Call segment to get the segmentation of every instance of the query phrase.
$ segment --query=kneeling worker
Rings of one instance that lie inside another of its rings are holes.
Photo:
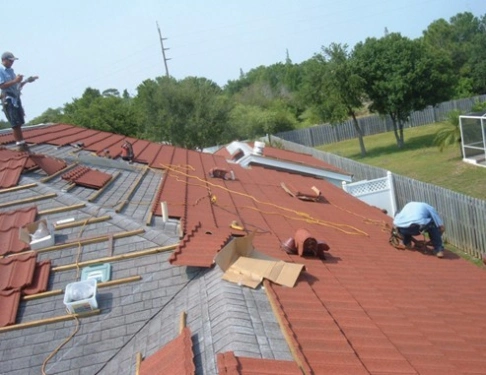
[[[427,232],[434,248],[434,252],[437,257],[442,258],[444,254],[443,251],[442,234],[445,230],[443,222],[435,209],[427,203],[419,202],[408,202],[403,208],[395,217],[393,223],[401,237],[405,246],[410,248],[411,244],[412,236],[418,235],[423,232]]]

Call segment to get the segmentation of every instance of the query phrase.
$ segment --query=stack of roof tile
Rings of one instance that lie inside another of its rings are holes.
[[[0,259],[0,312],[0,327],[14,324],[21,295],[34,294],[46,291],[50,268],[50,261],[36,262],[37,254],[32,252],[26,254],[13,256],[6,258]]]

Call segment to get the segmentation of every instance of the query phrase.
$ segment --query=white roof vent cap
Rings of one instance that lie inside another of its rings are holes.
[[[256,141],[254,143],[253,154],[258,155],[263,155],[263,151],[265,147],[265,143],[264,142]]]

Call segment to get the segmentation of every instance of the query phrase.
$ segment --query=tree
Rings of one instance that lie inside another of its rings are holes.
[[[475,36],[472,44],[468,62],[471,69],[470,77],[471,77],[474,92],[478,94],[482,94],[486,92],[486,15],[484,15],[481,20],[478,27],[480,31]]]
[[[445,147],[455,144],[459,144],[460,151],[462,159],[462,155],[460,123],[460,116],[464,113],[460,110],[451,110],[447,115],[446,121],[436,134],[433,143],[438,147],[441,152],[443,151]]]
[[[294,116],[284,104],[276,102],[271,108],[262,108],[258,106],[238,104],[232,109],[230,116],[229,123],[234,131],[235,139],[254,139],[269,134],[287,131],[295,129],[296,120]]]
[[[144,81],[137,89],[138,93],[134,100],[142,119],[142,125],[146,138],[156,141],[164,141],[174,145],[194,149],[198,149],[226,142],[231,134],[227,127],[231,104],[230,100],[224,95],[221,88],[213,82],[204,78],[190,77],[178,81],[171,77],[159,77],[154,80]]]
[[[74,99],[73,102],[65,105],[61,121],[81,126],[87,128],[100,130],[128,136],[136,136],[138,127],[137,123],[139,119],[130,101],[118,96],[102,96],[98,89],[87,88],[82,97],[78,99]]]
[[[384,115],[389,115],[392,121],[398,148],[404,147],[403,127],[412,112],[422,110],[429,105],[434,105],[451,97],[453,85],[450,60],[438,54],[420,40],[411,40],[396,33],[392,33],[380,39],[369,38],[355,46],[353,57],[357,74],[365,80],[364,89],[371,102],[368,110]]]
[[[475,94],[482,94],[486,88],[484,74],[486,71],[485,63],[486,53],[485,15],[481,20],[476,17],[470,12],[464,12],[451,17],[449,22],[443,19],[437,20],[430,24],[427,29],[423,32],[423,39],[426,44],[436,51],[437,54],[449,58],[451,61],[454,74],[457,78],[454,91],[454,97],[458,98],[469,97]]]
[[[61,122],[63,117],[63,110],[62,108],[52,109],[54,108],[49,108],[45,111],[39,116],[33,119],[28,123],[31,124],[53,123],[56,123]]]
[[[297,64],[293,64],[287,52],[285,63],[277,63],[267,67],[261,66],[251,70],[246,74],[241,75],[239,80],[228,82],[224,89],[226,94],[230,96],[235,102],[245,104],[243,105],[258,106],[267,109],[274,106],[274,102],[283,103],[288,107],[289,112],[294,113],[296,119],[305,109],[297,95],[302,80],[301,67]]]
[[[321,121],[328,122],[334,125],[339,124],[352,117],[353,124],[358,137],[362,157],[366,155],[366,149],[364,143],[363,132],[357,119],[357,111],[363,107],[362,100],[364,96],[364,80],[356,73],[353,65],[352,56],[348,53],[347,46],[333,43],[328,47],[322,47],[322,53],[314,56],[315,64],[309,64],[306,77],[307,83],[306,87],[308,101],[314,105]]]
[[[105,97],[113,96],[114,97],[120,97],[120,95],[119,90],[114,88],[109,88],[111,89],[107,89],[102,92],[102,96]]]

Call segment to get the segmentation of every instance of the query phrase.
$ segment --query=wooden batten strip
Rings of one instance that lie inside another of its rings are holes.
[[[100,314],[100,309],[96,309],[98,310],[93,310],[88,312],[76,314],[68,314],[60,316],[44,319],[36,320],[31,322],[21,323],[9,326],[1,327],[0,329],[0,333],[21,329],[28,328],[36,327],[41,325],[57,323],[75,319],[76,318],[84,318],[89,317]]]
[[[305,370],[309,368],[303,360],[303,356],[299,347],[297,343],[290,332],[288,327],[285,323],[273,291],[270,291],[271,286],[269,280],[264,280],[263,284],[267,298],[269,302],[282,332],[287,343],[293,358],[302,372],[303,375],[309,375],[309,371]]]
[[[137,352],[136,355],[136,364],[135,375],[139,375],[140,373],[141,364],[142,360],[142,354],[139,352]]]
[[[41,200],[53,198],[57,196],[57,194],[55,193],[51,193],[49,194],[36,196],[23,199],[19,200],[16,200],[0,204],[0,208],[2,208],[20,204],[27,203],[35,202]]]
[[[151,226],[152,219],[153,215],[153,213],[154,212],[150,211],[147,217],[146,224],[146,226]]]
[[[54,229],[57,230],[76,227],[91,224],[93,224],[109,220],[111,219],[111,216],[107,215],[104,216],[76,221],[68,223],[62,224],[54,225]]]
[[[53,272],[64,271],[78,268],[101,263],[117,261],[121,260],[125,260],[142,256],[150,255],[155,254],[162,252],[174,250],[179,244],[174,244],[168,246],[149,249],[137,252],[127,253],[109,257],[100,258],[93,260],[75,263],[62,266],[54,267],[50,270]]]
[[[69,205],[71,206],[66,206],[50,209],[43,210],[38,212],[39,215],[46,215],[51,214],[60,213],[68,211],[80,209],[85,207],[87,205],[84,203],[79,203],[81,204]]]
[[[110,179],[102,188],[98,190],[90,196],[87,200],[90,202],[92,202],[98,198],[98,196],[104,192],[119,176],[122,173],[120,172],[116,172]]]
[[[45,177],[40,180],[40,182],[44,183],[49,181],[52,179],[53,179],[61,174],[65,173],[66,172],[79,164],[78,162],[75,163],[67,166],[61,170],[49,176]]]
[[[110,241],[110,236],[113,236],[113,239],[118,239],[140,234],[145,232],[144,228],[131,231],[123,232],[101,236],[84,239],[80,239],[79,241],[75,241],[71,242],[38,249],[35,252],[39,253],[51,251],[60,250],[81,245],[87,245],[106,241]],[[27,252],[22,252],[20,254],[24,254]]]
[[[130,198],[133,194],[136,189],[138,189],[139,185],[149,169],[148,167],[145,167],[142,172],[137,178],[136,180],[132,185],[132,187],[123,198],[120,204],[118,204],[115,208],[115,212],[119,213],[124,207],[128,202]]]
[[[37,183],[30,183],[32,184],[19,185],[14,187],[2,189],[0,189],[0,194],[12,192],[18,191],[20,190],[32,188],[37,186]]]
[[[143,278],[139,275],[135,276],[103,282],[97,284],[97,288],[101,288],[114,286],[130,282],[138,281]],[[59,289],[35,294],[23,296],[21,300],[25,301],[35,300],[39,299],[59,295],[65,292],[63,289]]]
[[[180,335],[186,326],[186,320],[187,316],[186,312],[183,311],[181,314],[180,318],[179,327],[179,333]]]
[[[65,188],[63,189],[67,192],[71,190],[75,187],[76,187],[76,184],[75,183],[71,183]]]

